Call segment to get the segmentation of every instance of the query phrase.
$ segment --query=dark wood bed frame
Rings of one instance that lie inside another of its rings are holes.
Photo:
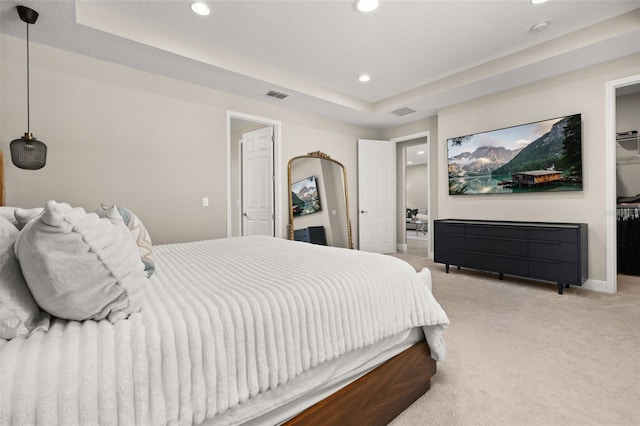
[[[386,425],[422,395],[429,390],[431,377],[436,373],[436,361],[431,358],[427,343],[423,341],[414,345],[335,393],[304,411],[284,424],[288,426],[316,425],[354,425],[381,426]]]

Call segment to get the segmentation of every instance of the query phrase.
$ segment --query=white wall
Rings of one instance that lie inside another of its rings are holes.
[[[617,196],[622,196],[626,197],[640,194],[640,153],[637,140],[633,141],[622,141],[617,143],[616,148],[617,166],[616,170],[617,190]],[[616,97],[616,132],[624,132],[632,130],[640,131],[640,93]]]
[[[634,55],[617,60],[453,106],[440,111],[438,119],[439,128],[438,157],[439,174],[438,187],[438,218],[486,219],[565,222],[584,222],[588,224],[589,252],[589,279],[606,281],[606,237],[605,233],[606,205],[606,192],[604,179],[605,139],[605,83],[610,81],[640,72],[640,55]],[[446,144],[447,138],[516,125],[575,113],[582,113],[584,191],[578,192],[519,194],[497,194],[485,196],[461,196],[453,197],[448,195]]]
[[[37,171],[20,170],[8,163],[6,167],[7,204],[23,207],[41,206],[51,198],[93,211],[101,202],[116,202],[129,208],[141,218],[149,230],[154,243],[178,242],[226,236],[226,114],[228,110],[282,121],[282,159],[284,179],[280,191],[286,191],[286,165],[288,158],[320,149],[345,165],[349,178],[349,193],[356,194],[357,138],[377,138],[377,131],[338,122],[270,103],[253,100],[121,66],[31,42],[31,132],[49,146],[47,166]],[[0,39],[0,121],[0,147],[7,154],[10,141],[21,136],[26,130],[26,114],[24,53],[26,48],[25,41],[2,35]],[[207,196],[211,205],[207,208],[201,207],[201,198]],[[351,218],[356,218],[357,204],[351,205]],[[282,211],[286,211],[287,197],[283,197]],[[286,220],[281,225],[286,236]],[[353,232],[357,237],[357,220]]]

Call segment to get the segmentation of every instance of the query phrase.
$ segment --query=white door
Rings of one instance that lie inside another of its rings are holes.
[[[366,140],[358,140],[358,195],[359,235],[359,250],[382,253],[395,253],[396,241],[396,220],[395,143],[388,141]]]
[[[241,236],[263,235],[274,236],[274,185],[273,162],[273,127],[268,127],[243,134],[242,145],[242,204],[241,208],[242,216]]]

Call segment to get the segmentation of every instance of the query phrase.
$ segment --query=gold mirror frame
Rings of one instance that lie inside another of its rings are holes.
[[[296,160],[311,158],[326,160],[334,163],[340,167],[342,172],[345,202],[345,209],[347,229],[347,241],[349,249],[353,249],[352,232],[352,227],[349,212],[349,201],[346,169],[343,164],[333,159],[328,155],[320,151],[309,152],[307,155],[296,156],[290,159],[287,166],[288,183],[289,217],[289,223],[288,227],[290,240],[294,240],[294,220],[293,211],[292,182],[292,178],[291,171],[292,163]]]

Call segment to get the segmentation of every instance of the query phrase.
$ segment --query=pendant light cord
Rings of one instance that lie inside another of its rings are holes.
[[[29,25],[27,22],[27,34],[26,32],[27,38],[27,93],[27,114],[28,130],[29,138],[31,137],[30,134],[30,75],[29,71],[30,67],[29,60],[30,55],[29,54]]]

